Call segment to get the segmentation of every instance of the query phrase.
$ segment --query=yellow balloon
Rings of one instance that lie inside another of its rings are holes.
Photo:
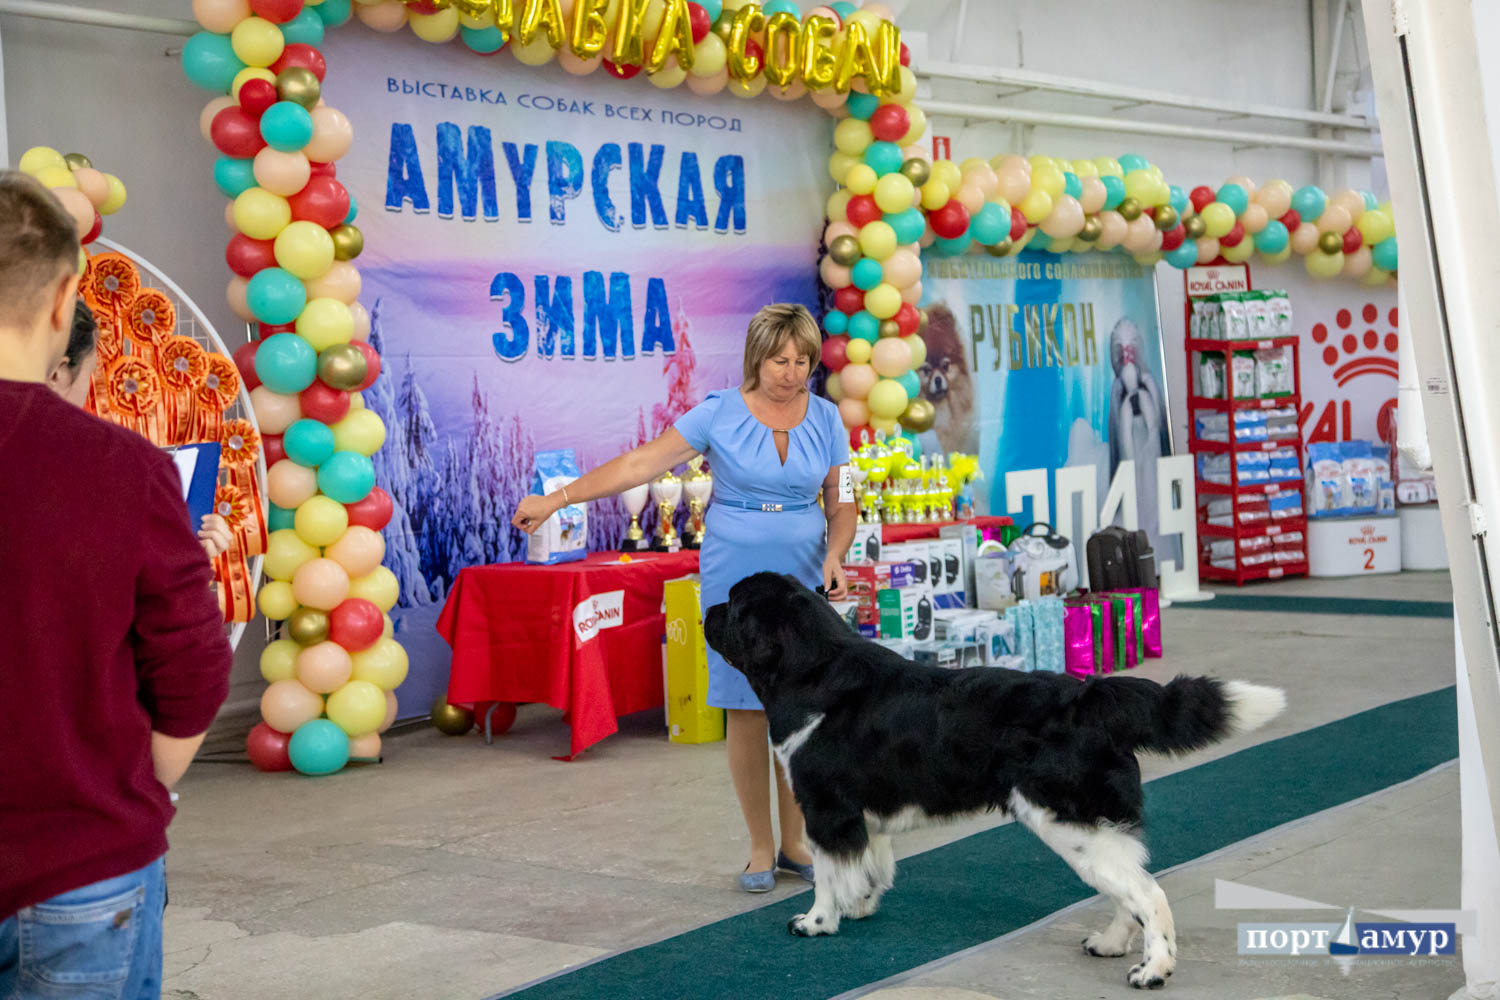
[[[1018,206],[1028,223],[1035,225],[1040,223],[1052,213],[1054,206],[1053,198],[1035,186],[1035,175],[1033,175],[1033,187]]]
[[[1267,264],[1278,265],[1289,259],[1294,249],[1288,244],[1275,254],[1262,254],[1262,258]]]
[[[289,581],[273,580],[262,585],[257,600],[258,608],[266,618],[273,621],[280,621],[290,617],[299,605],[294,596]]]
[[[347,597],[368,600],[385,612],[390,611],[395,605],[399,595],[399,584],[394,574],[387,567],[381,566],[365,576],[352,580]]]
[[[840,374],[837,372],[831,372],[825,381],[825,390],[829,398],[836,403],[842,400],[843,397]],[[866,344],[867,348],[869,346],[867,342],[859,341]]]
[[[351,342],[354,330],[354,316],[348,305],[335,299],[319,297],[308,302],[296,320],[295,329],[316,351],[321,352],[331,346]]]
[[[420,14],[414,11],[408,11],[408,21],[413,33],[423,40],[434,44],[448,42],[457,35],[459,28],[459,13],[456,8],[449,7],[428,15]]]
[[[41,169],[54,166],[66,169],[66,162],[62,154],[53,148],[42,146],[36,146],[25,151],[17,165],[17,169],[34,177]]]
[[[915,188],[910,179],[898,172],[893,172],[879,179],[873,189],[877,206],[885,213],[898,213],[911,208]]]
[[[268,644],[262,651],[259,662],[261,675],[269,683],[290,679],[296,676],[296,658],[302,647],[292,639],[279,639]]]
[[[853,194],[847,190],[839,190],[830,195],[826,207],[826,214],[830,221],[847,221],[847,207]],[[841,182],[842,174],[836,179]],[[843,155],[835,152],[834,156]]]
[[[1361,280],[1362,285],[1368,287],[1380,287],[1387,283],[1391,273],[1376,267],[1372,267]]]
[[[952,189],[946,182],[935,177],[931,177],[921,188],[921,200],[922,206],[930,211],[940,208],[952,198]]]
[[[298,278],[308,282],[325,275],[334,263],[334,243],[327,229],[311,221],[294,221],[284,227],[274,240],[274,254],[278,265]]]
[[[890,284],[882,283],[867,291],[865,295],[865,308],[878,319],[888,319],[894,317],[903,303],[900,291]]]
[[[49,189],[64,188],[77,188],[77,182],[72,173],[66,166],[53,166],[42,167],[33,175],[37,181]]]
[[[720,37],[710,32],[695,46],[691,73],[695,76],[705,78],[713,77],[726,68],[728,55],[727,49]]]
[[[127,193],[124,185],[114,174],[104,174],[109,187],[109,195],[103,204],[99,206],[100,215],[111,215],[120,209],[126,203]]]
[[[1100,176],[1098,166],[1092,161],[1085,159],[1072,160],[1071,168],[1072,172],[1081,179],[1092,178],[1096,178]]]
[[[1107,157],[1099,157],[1093,161],[1101,177],[1106,176],[1113,176],[1123,178],[1123,170],[1118,161]]]
[[[326,716],[350,736],[362,736],[376,731],[384,720],[387,706],[384,691],[371,682],[363,680],[352,680],[327,697]]]
[[[1124,188],[1126,197],[1138,199],[1143,205],[1153,205],[1156,188],[1156,180],[1144,169],[1128,172],[1124,178]]]
[[[551,44],[545,33],[540,33],[528,44],[521,44],[519,38],[513,39],[509,45],[509,49],[518,61],[531,66],[541,66],[553,60],[556,55],[556,51]]]
[[[673,62],[656,72],[648,75],[648,79],[652,84],[660,89],[671,89],[677,87],[686,80],[688,73],[680,64]]]
[[[902,341],[908,345],[912,357],[911,366],[913,370],[919,369],[925,362],[927,354],[926,343],[920,335],[913,334],[902,337]]]
[[[1387,212],[1377,209],[1363,212],[1358,219],[1356,225],[1363,238],[1364,245],[1372,247],[1385,239],[1395,235],[1395,229],[1394,220]]]
[[[874,192],[880,179],[872,167],[862,162],[855,162],[847,171],[844,178],[844,185],[855,195],[866,195]],[[906,208],[910,205],[909,199]]]
[[[843,185],[852,169],[861,162],[860,157],[836,150],[829,156],[828,167],[829,173],[837,185]],[[843,205],[847,206],[847,199],[853,192],[843,191],[846,197]]]
[[[854,155],[863,154],[866,149],[874,140],[873,132],[868,121],[850,117],[840,121],[834,132],[834,144],[839,150]]]
[[[888,378],[882,378],[871,389],[867,401],[872,417],[895,421],[906,409],[910,401],[905,387],[898,381]]]
[[[846,348],[846,355],[849,362],[856,364],[867,364],[872,357],[873,345],[869,342],[860,338],[851,338]]]
[[[907,132],[902,138],[899,143],[903,148],[917,143],[925,134],[927,127],[927,121],[925,113],[920,107],[908,106],[907,110],[909,123],[909,128]],[[906,71],[905,66],[902,71]]]
[[[958,189],[962,183],[962,174],[957,165],[950,160],[943,159],[933,162],[931,166],[930,178],[941,181],[950,192]]]
[[[332,425],[336,451],[352,451],[368,456],[374,455],[385,442],[387,434],[386,428],[380,416],[372,410],[351,408],[350,412],[340,421]]]
[[[1221,254],[1225,260],[1231,263],[1243,263],[1251,259],[1254,252],[1253,239],[1246,237],[1234,246],[1221,246]]]
[[[409,664],[408,655],[400,644],[390,639],[381,638],[365,650],[352,654],[353,667],[352,679],[368,681],[384,691],[394,690],[406,677]]]
[[[259,187],[252,187],[240,194],[233,202],[233,216],[237,229],[248,237],[259,240],[273,240],[291,221],[291,208],[286,199]]]
[[[1332,254],[1327,254],[1320,251],[1314,251],[1304,258],[1306,270],[1315,277],[1322,278],[1331,278],[1338,275],[1342,271],[1345,261],[1345,256],[1342,251]]]
[[[881,219],[866,224],[860,230],[858,236],[861,249],[866,256],[878,261],[884,261],[897,249],[897,236],[893,228]]]
[[[1054,202],[1064,194],[1066,189],[1066,182],[1062,172],[1050,164],[1040,168],[1034,168],[1031,177],[1031,192],[1041,191],[1047,194],[1050,200]]]
[[[267,576],[276,581],[290,581],[303,564],[319,556],[318,550],[302,539],[295,529],[281,529],[270,533],[263,568]]]
[[[297,508],[294,517],[294,529],[298,537],[308,545],[321,548],[330,545],[341,537],[348,528],[348,513],[343,504],[324,495],[316,495],[307,500]]]
[[[1210,238],[1217,239],[1227,234],[1233,229],[1236,219],[1233,209],[1229,205],[1219,202],[1213,202],[1206,206],[1200,213],[1205,225],[1205,235]]]
[[[231,32],[231,42],[234,53],[245,65],[253,67],[268,67],[283,55],[285,44],[283,33],[275,23],[255,16],[251,16],[239,22]]]

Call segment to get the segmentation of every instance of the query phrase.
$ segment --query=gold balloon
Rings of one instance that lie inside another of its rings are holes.
[[[1318,247],[1323,253],[1328,254],[1340,253],[1343,249],[1343,238],[1341,234],[1333,232],[1327,232],[1320,235],[1318,241]]]
[[[1154,219],[1157,229],[1164,232],[1172,229],[1180,222],[1178,212],[1170,205],[1162,205],[1155,208]]]
[[[850,21],[845,28],[845,38],[837,57],[835,74],[832,84],[834,91],[840,94],[847,94],[854,77],[861,77],[869,83],[878,81],[881,75],[876,65],[874,48],[863,24],[858,21]]]
[[[861,258],[862,252],[857,238],[850,235],[843,235],[834,239],[829,247],[830,256],[837,264],[847,267],[851,266]]]
[[[304,647],[316,644],[325,640],[329,634],[330,618],[326,612],[308,607],[299,607],[287,620],[288,634],[292,640]]]
[[[536,40],[539,33],[545,34],[549,45],[554,49],[561,48],[565,41],[565,19],[562,13],[559,0],[525,0],[516,22],[516,41],[523,46],[529,45]]]
[[[1008,238],[1001,242],[993,245],[984,247],[985,252],[991,256],[996,257],[1004,257],[1010,254],[1014,248],[1011,240]]]
[[[922,187],[931,177],[931,165],[926,161],[915,157],[905,161],[900,169],[900,173],[905,176],[917,187]]]
[[[342,390],[353,390],[366,378],[368,361],[365,355],[350,342],[326,347],[318,356],[317,367],[318,378],[332,388]]]
[[[730,36],[727,43],[728,55],[728,71],[730,78],[746,82],[755,78],[763,69],[761,59],[747,54],[747,42],[750,36],[762,30],[767,22],[759,5],[749,2],[737,10],[733,19]]]
[[[609,60],[617,66],[641,66],[644,62],[644,21],[649,0],[623,0]]]
[[[727,46],[732,36],[734,22],[732,17],[726,16],[721,16],[720,19],[713,24],[711,29],[712,33],[718,36]]]
[[[925,432],[933,426],[936,414],[933,404],[924,398],[919,397],[910,401],[899,419],[901,426],[906,429],[915,433]]]
[[[801,22],[798,16],[782,10],[766,20],[766,34],[764,75],[770,84],[785,88],[795,79],[800,62]]]
[[[1092,243],[1098,240],[1102,234],[1102,225],[1097,216],[1088,216],[1083,227],[1077,235],[1078,239],[1088,243]]]
[[[809,89],[816,90],[827,89],[833,82],[838,62],[830,44],[838,31],[833,19],[821,15],[809,16],[804,22],[802,30],[800,75],[802,81]]]
[[[64,159],[67,166],[70,170],[76,170],[86,168],[92,168],[92,161],[85,155],[77,152],[65,154]]]
[[[880,322],[878,328],[878,334],[880,338],[896,337],[901,335],[900,327],[896,320],[892,319],[885,319]]]
[[[276,88],[280,99],[297,103],[309,110],[315,107],[321,98],[321,83],[312,71],[304,67],[293,66],[283,70],[276,76]]]
[[[347,261],[356,258],[363,251],[364,243],[362,232],[355,226],[347,223],[339,226],[330,231],[335,249],[335,256],[337,260]]]
[[[1128,221],[1133,221],[1141,216],[1144,208],[1138,199],[1128,197],[1121,201],[1116,209],[1122,217]]]
[[[434,703],[430,713],[430,718],[434,727],[447,736],[464,736],[474,725],[474,713],[469,709],[449,704],[444,696],[440,695]]]
[[[1203,237],[1206,233],[1206,224],[1202,217],[1198,215],[1193,215],[1182,221],[1187,239],[1196,240]]]
[[[598,55],[605,49],[609,27],[604,16],[612,0],[575,0],[569,42],[570,51],[580,59],[586,60]]]
[[[653,75],[664,68],[670,56],[676,52],[678,63],[683,70],[691,70],[694,63],[694,44],[687,0],[667,0],[665,12],[658,35],[644,69]]]
[[[926,310],[919,310],[919,323],[917,333],[920,334],[927,330],[929,323],[929,317]]]

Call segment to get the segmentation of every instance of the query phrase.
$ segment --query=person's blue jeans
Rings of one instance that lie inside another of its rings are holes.
[[[140,870],[72,890],[22,910],[0,923],[0,1000],[158,1000],[161,992],[162,954],[162,917],[165,904],[164,859],[160,858]]]

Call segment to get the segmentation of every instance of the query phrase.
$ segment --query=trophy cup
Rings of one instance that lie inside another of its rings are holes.
[[[689,499],[689,518],[683,543],[684,547],[690,549],[700,549],[706,533],[705,510],[711,496],[713,487],[713,476],[702,469],[703,458],[699,455],[688,463],[692,472],[682,488]]]
[[[648,548],[639,519],[651,494],[650,484],[642,484],[624,491],[620,495],[622,500],[631,516],[631,522],[621,546],[621,552],[638,552]]]
[[[658,522],[652,547],[654,551],[667,552],[678,551],[681,547],[681,541],[674,524],[676,510],[681,500],[683,489],[682,480],[673,473],[669,472],[650,484],[650,493],[657,506]]]

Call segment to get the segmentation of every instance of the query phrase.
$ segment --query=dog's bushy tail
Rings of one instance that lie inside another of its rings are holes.
[[[1078,711],[1080,723],[1098,725],[1135,749],[1166,753],[1184,753],[1201,749],[1226,737],[1255,730],[1285,710],[1285,693],[1279,689],[1236,680],[1222,681],[1212,678],[1180,676],[1163,686],[1142,677],[1114,676],[1094,680],[1080,695]]]

